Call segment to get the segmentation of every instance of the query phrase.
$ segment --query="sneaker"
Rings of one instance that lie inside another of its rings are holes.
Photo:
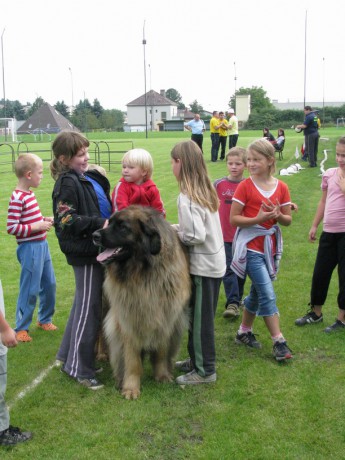
[[[30,432],[23,432],[18,428],[10,425],[8,429],[3,431],[0,435],[0,445],[11,446],[15,445],[21,442],[24,442],[32,438],[32,433]]]
[[[87,388],[92,390],[96,390],[100,389],[104,387],[104,385],[94,378],[84,379],[80,378],[76,378],[77,382],[81,385]]]
[[[280,361],[293,358],[292,353],[292,352],[287,345],[286,341],[282,342],[278,341],[274,343],[273,348],[273,355],[277,361]]]
[[[44,323],[37,322],[37,327],[40,328],[45,331],[54,331],[58,329],[59,328],[52,323],[48,323],[42,324]]]
[[[295,321],[295,325],[299,326],[303,326],[307,324],[315,324],[323,321],[323,316],[321,312],[321,316],[317,316],[314,311],[310,310],[303,317],[299,318]]]
[[[190,372],[195,369],[194,368],[193,364],[190,358],[187,359],[182,361],[177,361],[175,364],[175,369],[177,369],[183,372],[188,373],[186,372]]]
[[[238,344],[243,344],[248,346],[252,348],[261,349],[262,346],[260,342],[257,341],[255,336],[252,332],[248,331],[250,332],[239,334],[238,332],[235,339],[235,343]]]
[[[333,324],[324,329],[324,332],[329,333],[334,332],[338,332],[345,329],[345,324],[341,321],[337,319]]]
[[[223,313],[223,317],[226,318],[230,318],[234,319],[238,318],[240,314],[239,310],[239,306],[238,306],[235,304],[229,304],[226,306],[226,310]]]
[[[216,373],[214,373],[208,376],[203,377],[198,374],[195,370],[192,370],[192,371],[184,375],[182,375],[176,378],[176,383],[180,385],[194,385],[204,383],[212,383],[216,381]]]
[[[19,342],[31,342],[32,340],[33,339],[29,336],[28,331],[24,330],[23,330],[16,332],[16,340]]]

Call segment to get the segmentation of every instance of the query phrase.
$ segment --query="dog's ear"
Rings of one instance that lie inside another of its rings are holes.
[[[160,235],[154,225],[148,221],[144,223],[143,221],[140,221],[140,225],[143,232],[148,238],[149,242],[149,251],[152,255],[156,255],[160,252],[161,248],[161,239]]]

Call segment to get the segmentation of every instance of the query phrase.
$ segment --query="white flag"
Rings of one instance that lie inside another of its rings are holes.
[[[299,151],[297,145],[296,147],[295,154],[295,158],[298,159],[299,157]]]

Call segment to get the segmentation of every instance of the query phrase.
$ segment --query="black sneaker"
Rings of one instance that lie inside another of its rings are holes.
[[[299,318],[295,321],[295,325],[299,326],[303,326],[307,324],[315,324],[323,321],[323,316],[321,312],[321,316],[317,316],[314,311],[310,310],[303,317]]]
[[[96,390],[100,389],[104,387],[104,384],[100,383],[97,379],[93,378],[85,379],[80,378],[76,378],[76,381],[81,385],[87,388],[92,390]]]
[[[181,371],[186,373],[190,372],[194,370],[194,367],[191,359],[189,357],[188,359],[181,361],[177,361],[175,364],[175,368]]]
[[[30,432],[23,432],[18,428],[10,425],[8,429],[3,431],[0,435],[0,445],[11,446],[13,446],[21,442],[24,442],[32,438],[32,433]]]
[[[337,332],[345,330],[345,324],[341,321],[337,319],[333,324],[324,329],[324,332],[329,333],[333,332]]]
[[[292,353],[292,352],[288,347],[286,342],[278,342],[278,341],[274,343],[273,348],[273,355],[277,361],[280,361],[293,358]]]
[[[237,344],[243,344],[253,348],[259,349],[262,347],[261,343],[257,341],[255,336],[251,331],[244,333],[241,334],[237,333],[235,340],[236,345]]]

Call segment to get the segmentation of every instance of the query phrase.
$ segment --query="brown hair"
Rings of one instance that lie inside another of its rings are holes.
[[[56,137],[52,145],[54,157],[50,164],[51,175],[55,181],[63,173],[69,170],[68,164],[63,164],[61,161],[61,157],[63,156],[65,160],[71,160],[78,152],[81,148],[85,147],[89,147],[89,140],[84,136],[80,133],[75,131],[61,131]]]
[[[219,200],[215,189],[212,184],[207,172],[206,166],[201,149],[199,147],[194,141],[188,140],[179,143],[175,145],[171,152],[171,158],[180,161],[181,165],[178,181],[181,192],[185,194],[194,202],[202,206],[207,208],[212,212],[217,212],[219,205]]]
[[[225,158],[227,162],[230,156],[234,156],[238,157],[245,165],[247,162],[247,157],[246,159],[247,152],[245,148],[235,146],[230,149],[226,155],[226,157]]]

